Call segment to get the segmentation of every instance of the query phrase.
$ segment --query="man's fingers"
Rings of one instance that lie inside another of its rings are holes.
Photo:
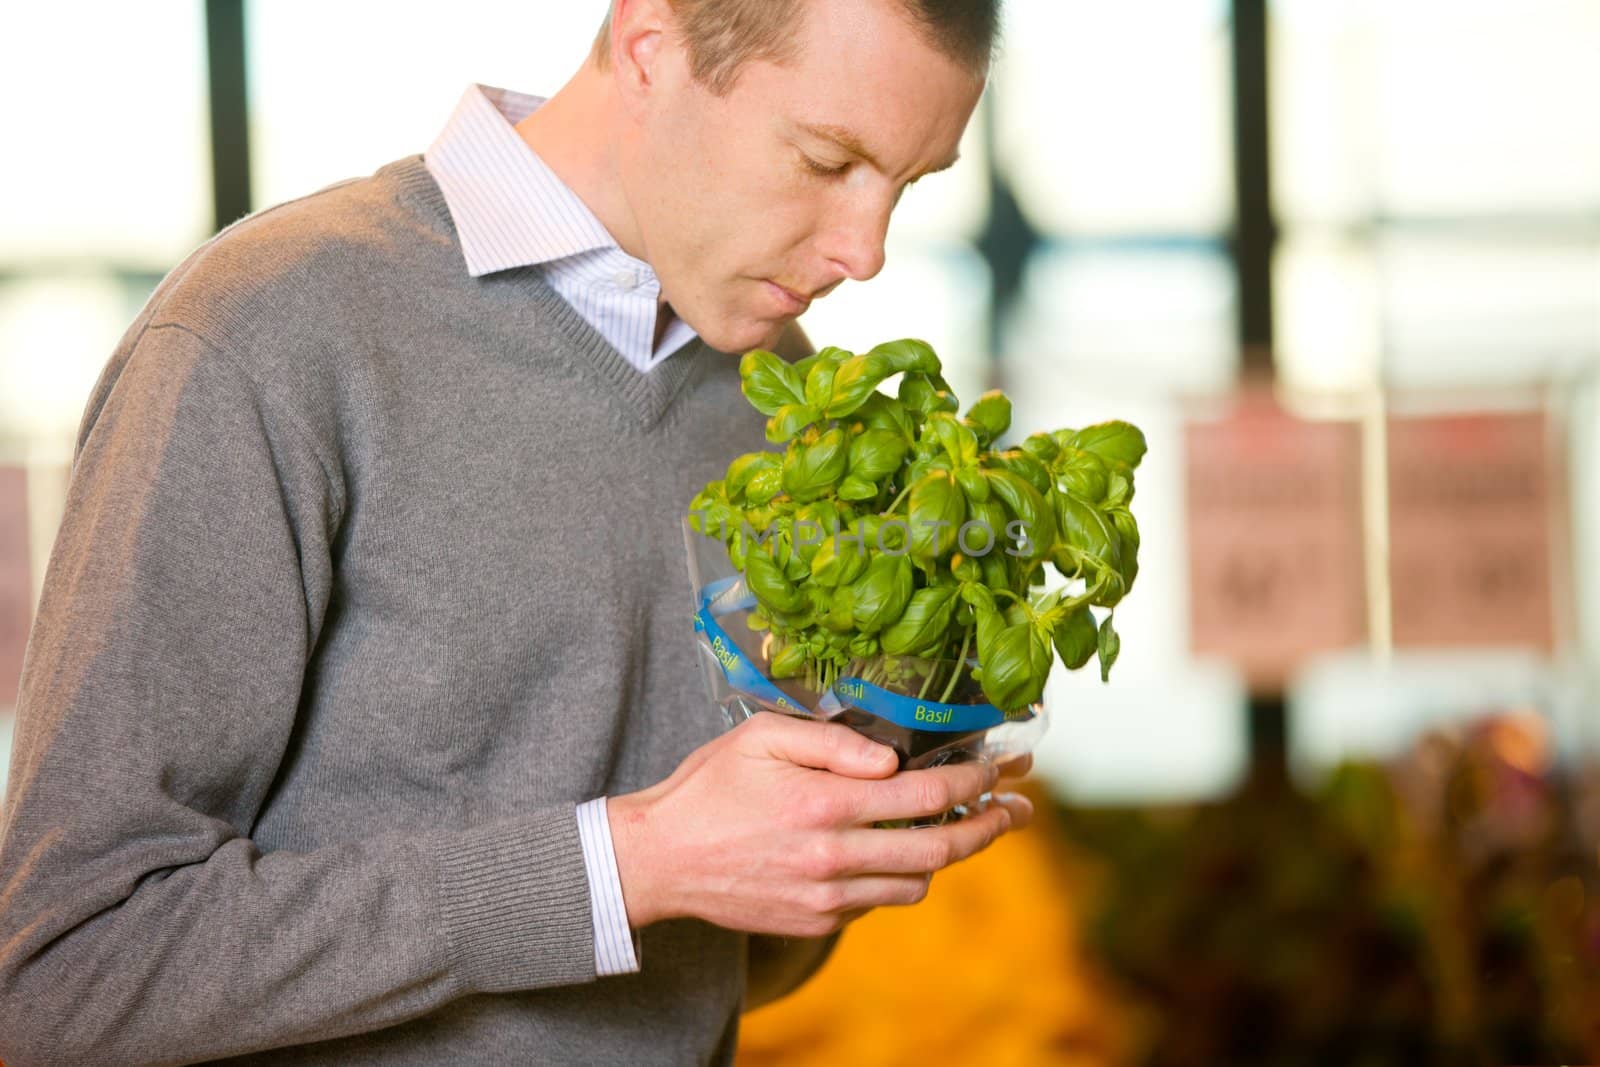
[[[932,880],[925,874],[893,875],[875,874],[866,876],[845,878],[829,884],[819,890],[828,913],[839,915],[844,922],[849,922],[876,907],[918,904],[925,896]]]
[[[855,821],[862,824],[938,815],[960,804],[969,803],[993,787],[997,780],[997,773],[993,765],[982,760],[968,763],[951,764],[929,769],[902,772],[892,778],[859,788],[865,799]]]
[[[1013,825],[1010,804],[999,803],[945,826],[908,829],[856,829],[844,833],[839,874],[844,876],[887,874],[926,875],[969,857],[986,847]]]
[[[765,755],[807,767],[856,778],[883,778],[894,773],[899,762],[891,747],[872,741],[843,724],[811,721],[779,713],[765,712],[754,716],[738,728],[750,731],[746,740]]]
[[[1031,754],[1027,753],[996,762],[999,769],[1000,780],[1004,781],[1022,778],[1031,772],[1033,761]]]
[[[1004,806],[1011,815],[1010,830],[1023,829],[1031,822],[1034,811],[1033,804],[1029,798],[1019,793],[1002,792],[994,794],[991,799],[992,804]]]

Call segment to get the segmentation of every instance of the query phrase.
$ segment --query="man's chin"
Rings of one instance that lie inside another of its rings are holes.
[[[748,323],[722,326],[700,334],[701,339],[709,346],[719,351],[740,355],[753,349],[771,349],[777,344],[784,331],[793,320],[782,319],[777,321]]]

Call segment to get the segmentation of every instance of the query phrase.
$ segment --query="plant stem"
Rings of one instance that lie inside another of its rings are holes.
[[[956,683],[965,667],[965,659],[973,631],[973,627],[965,629],[960,653],[948,684],[941,697],[941,702],[948,703],[953,693]]]
[[[895,499],[887,510],[881,514],[885,516],[893,514],[896,509],[900,504],[910,493],[911,487],[907,486]]]

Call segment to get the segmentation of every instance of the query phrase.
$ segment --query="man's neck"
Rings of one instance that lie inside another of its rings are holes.
[[[591,211],[626,254],[647,262],[620,178],[615,151],[614,125],[619,116],[608,77],[588,62],[564,87],[515,127],[520,137]]]

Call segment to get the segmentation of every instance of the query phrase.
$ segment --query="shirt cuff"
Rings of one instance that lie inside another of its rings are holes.
[[[584,864],[589,883],[594,935],[594,950],[597,975],[603,976],[633,973],[641,970],[634,933],[629,926],[606,808],[606,798],[602,797],[577,806],[577,820]]]

